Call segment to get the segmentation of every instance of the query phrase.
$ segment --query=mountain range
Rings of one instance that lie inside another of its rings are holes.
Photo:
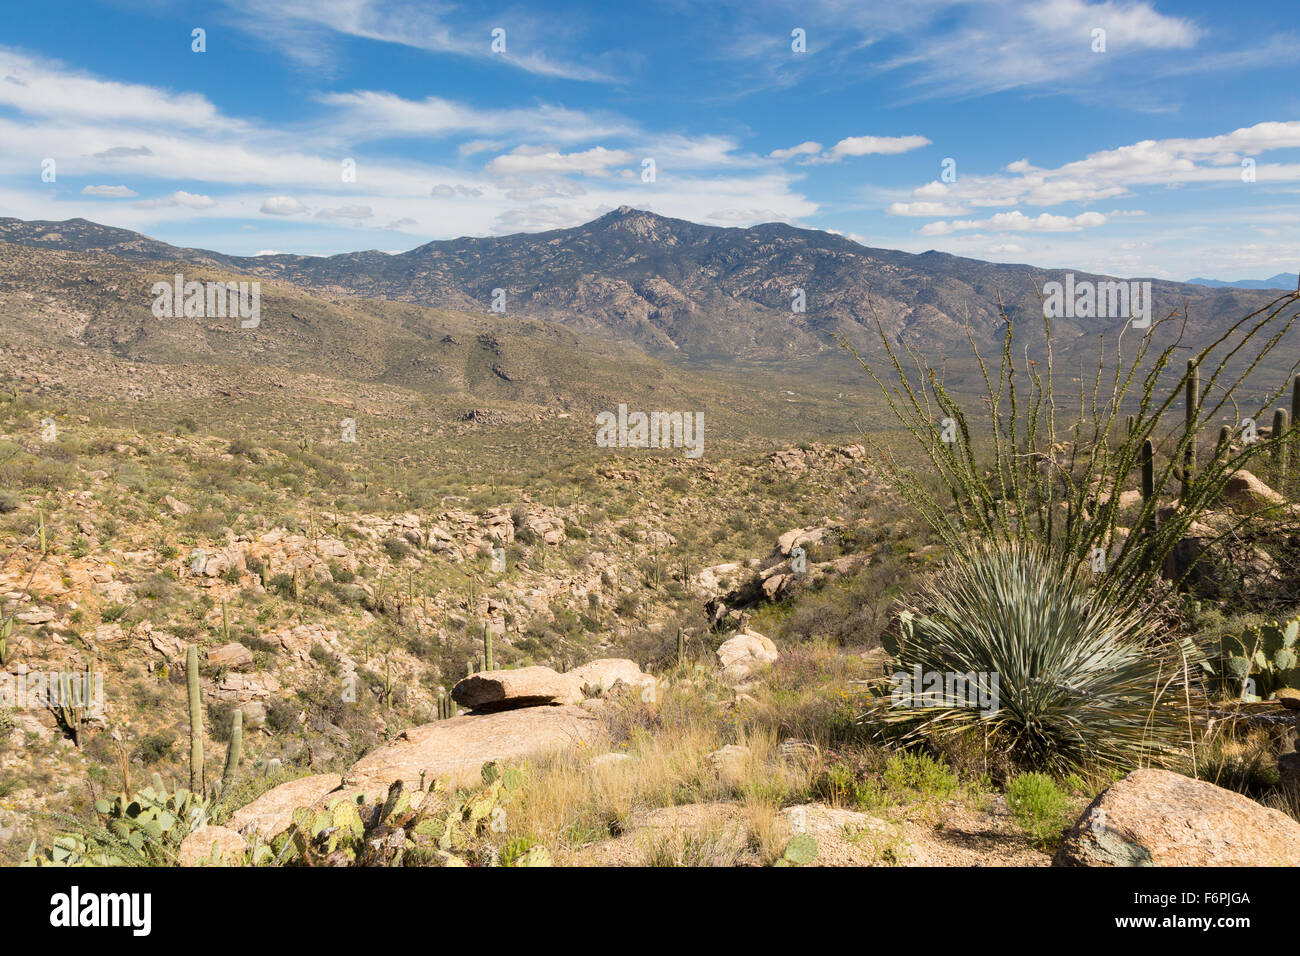
[[[1247,279],[1232,281],[1227,281],[1204,278],[1193,278],[1186,281],[1191,284],[1196,284],[1216,288],[1229,287],[1247,289],[1274,289],[1290,291],[1299,285],[1296,274],[1280,273],[1269,278],[1260,280]]]
[[[998,346],[1007,316],[1017,320],[1017,341],[1030,348],[1042,345],[1044,287],[1072,272],[1074,283],[1111,279],[1080,270],[1047,269],[1023,264],[995,264],[933,251],[917,254],[868,247],[838,235],[774,222],[742,229],[707,226],[623,206],[581,226],[538,233],[433,241],[397,255],[370,250],[324,257],[280,254],[245,257],[170,245],[130,231],[76,219],[59,222],[0,219],[0,241],[41,250],[103,255],[147,264],[164,274],[175,268],[211,279],[245,276],[286,284],[318,297],[353,296],[564,327],[581,335],[631,346],[649,356],[684,368],[809,370],[848,369],[837,336],[872,354],[879,346],[878,327],[892,341],[938,357],[954,356],[954,374],[970,379],[968,333],[982,350]],[[1268,290],[1151,280],[1155,316],[1186,311],[1185,343],[1207,341],[1231,322],[1277,298]],[[1090,355],[1127,325],[1125,317],[1053,319],[1057,357],[1069,362]],[[146,288],[130,297],[147,306]],[[1160,334],[1173,336],[1172,322]]]

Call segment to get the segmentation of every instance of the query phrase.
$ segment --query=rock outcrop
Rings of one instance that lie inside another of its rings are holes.
[[[207,826],[186,835],[179,848],[177,860],[180,866],[240,866],[244,864],[248,848],[246,840],[237,831],[221,826]]]
[[[527,707],[490,713],[468,714],[405,730],[395,741],[379,748],[362,758],[344,776],[343,789],[350,797],[363,792],[368,801],[383,798],[392,782],[400,779],[408,790],[418,789],[423,773],[425,786],[435,777],[452,787],[477,781],[483,764],[493,760],[504,761],[543,754],[582,744],[589,745],[602,734],[600,721],[586,711],[569,705]]]
[[[725,682],[733,686],[743,685],[755,678],[762,668],[775,662],[780,657],[776,646],[770,639],[754,631],[744,631],[723,643],[716,651],[722,668],[722,677]]]
[[[295,808],[311,805],[324,795],[338,788],[343,781],[339,774],[319,774],[290,781],[273,788],[235,812],[227,822],[228,827],[247,837],[256,837],[266,842],[287,828],[292,821],[292,813]]]
[[[1300,866],[1300,822],[1237,793],[1169,771],[1146,769],[1135,771],[1100,794],[1067,833],[1054,859],[1054,866]]]

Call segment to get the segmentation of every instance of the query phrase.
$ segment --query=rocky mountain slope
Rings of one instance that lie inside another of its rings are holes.
[[[513,318],[546,320],[594,336],[632,344],[671,362],[732,366],[759,363],[788,365],[836,350],[832,336],[837,333],[864,347],[873,347],[877,319],[890,337],[934,354],[962,347],[968,325],[982,346],[992,343],[1003,323],[1000,311],[1022,319],[1027,343],[1040,340],[1043,284],[1062,280],[1066,271],[977,261],[932,251],[920,255],[867,247],[837,235],[774,223],[745,228],[711,227],[622,207],[582,226],[539,233],[434,241],[395,256],[373,251],[322,257],[287,255],[240,257],[170,246],[130,232],[76,220],[59,223],[0,220],[0,240],[45,249],[94,250],[139,260],[174,260],[275,279],[335,295],[342,293],[470,312],[490,312],[495,289],[505,290],[505,313]],[[1155,316],[1186,308],[1191,336],[1197,341],[1273,299],[1268,292],[1153,280]],[[1125,322],[1116,318],[1057,319],[1057,340],[1093,353],[1098,335],[1115,335]],[[792,308],[796,289],[804,290],[804,311]],[[1076,270],[1078,281],[1107,278]]]

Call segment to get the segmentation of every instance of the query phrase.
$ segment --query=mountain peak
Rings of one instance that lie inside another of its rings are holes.
[[[640,209],[627,205],[620,205],[618,208],[587,224],[603,232],[619,232],[628,234],[639,240],[653,242],[676,243],[678,227],[684,224],[679,220],[671,219],[650,211]]]

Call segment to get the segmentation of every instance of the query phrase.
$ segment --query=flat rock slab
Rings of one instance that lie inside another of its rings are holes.
[[[1054,865],[1077,866],[1300,866],[1300,824],[1280,811],[1266,807],[1242,795],[1199,780],[1162,770],[1136,770],[1100,794],[1067,833],[1053,861]]]
[[[544,666],[533,666],[518,669],[486,671],[460,680],[453,688],[451,695],[456,703],[479,712],[544,704],[572,702],[574,694],[573,682],[552,669]]]
[[[399,738],[361,758],[344,776],[343,789],[351,798],[362,792],[368,801],[382,799],[393,782],[400,779],[407,790],[417,789],[424,773],[426,786],[435,778],[452,787],[479,782],[482,765],[493,760],[511,760],[560,750],[583,743],[590,744],[604,736],[601,721],[578,706],[561,705],[532,707],[488,713],[469,714],[427,724],[405,731]]]
[[[290,781],[273,788],[235,812],[227,823],[227,827],[249,837],[256,836],[267,842],[291,825],[293,809],[311,805],[324,795],[338,788],[343,780],[339,774],[319,774]]]

